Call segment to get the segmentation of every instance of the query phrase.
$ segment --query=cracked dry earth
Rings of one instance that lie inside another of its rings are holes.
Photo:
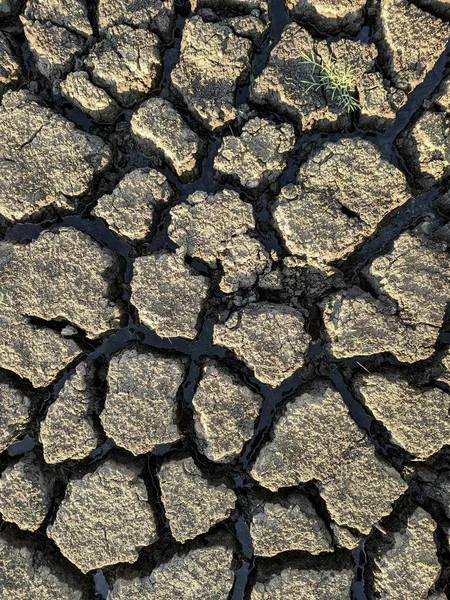
[[[147,0],[0,0],[0,600],[443,600],[450,597],[450,310],[450,0]],[[303,59],[312,53],[352,72],[358,111],[349,114],[330,92],[309,87],[311,68]]]

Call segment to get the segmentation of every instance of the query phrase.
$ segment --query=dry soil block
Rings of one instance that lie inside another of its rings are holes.
[[[170,237],[185,253],[194,258],[199,258],[213,268],[221,264],[224,272],[220,282],[221,290],[230,294],[238,289],[252,286],[261,272],[265,269],[269,262],[268,254],[257,239],[250,237],[249,233],[256,226],[252,206],[241,200],[237,192],[226,189],[218,193],[209,195],[205,192],[197,191],[190,195],[185,202],[174,207],[170,212],[171,220],[168,231]]]
[[[271,304],[266,302],[259,302],[232,314],[225,323],[219,323],[214,326],[213,339],[214,344],[219,344],[233,351],[239,359],[254,371],[255,377],[263,383],[275,388],[296,371],[303,366],[306,352],[311,338],[305,331],[303,317],[300,312],[286,305]]]
[[[195,429],[198,439],[198,445],[209,459],[218,462],[230,462],[240,454],[246,441],[252,437],[262,401],[262,397],[254,392],[223,366],[213,361],[209,361],[202,367],[201,378],[192,401],[194,409],[194,417]]]
[[[34,542],[19,540],[3,534],[0,538],[0,580],[2,584],[0,591],[0,600],[82,600],[86,598],[81,579],[69,571],[66,564],[62,565],[52,557],[48,557],[43,553],[41,545]]]
[[[138,3],[133,0],[99,0],[97,7],[97,16],[100,33],[105,33],[109,27],[116,25],[125,24],[130,25],[136,28],[149,29],[161,35],[165,42],[170,42],[172,26],[173,25],[175,4],[174,0],[142,0]]]
[[[154,231],[157,218],[164,207],[172,200],[174,193],[172,188],[163,174],[153,169],[136,169],[124,176],[112,193],[101,197],[91,214],[104,219],[111,230],[134,241],[141,241]]]
[[[168,462],[163,464],[158,474],[161,490],[161,499],[165,509],[165,515],[169,522],[172,534],[177,541],[184,542],[208,531],[215,524],[229,517],[236,501],[235,493],[223,484],[218,486],[212,485],[204,478],[191,457],[181,460]]]
[[[400,361],[413,362],[427,358],[432,354],[450,297],[448,290],[450,286],[450,261],[444,245],[437,244],[417,235],[408,232],[400,235],[394,243],[393,249],[386,255],[377,257],[367,269],[367,273],[378,295],[378,299],[354,287],[331,297],[324,303],[324,321],[330,340],[330,350],[338,359],[359,355],[368,355],[384,352],[392,352]]]
[[[448,417],[450,406],[450,395],[438,388],[420,389],[411,386],[397,373],[384,371],[383,374],[374,374],[356,377],[353,384],[357,393],[367,407],[377,420],[381,421],[390,433],[392,441],[399,445],[415,456],[424,459],[437,452],[445,445],[450,444],[450,423]]]
[[[132,348],[121,352],[110,360],[108,372],[108,389],[105,406],[100,416],[106,436],[113,438],[116,444],[137,455],[151,452],[157,445],[176,442],[180,436],[177,425],[177,393],[185,375],[185,361],[177,356],[163,356],[157,353]]]
[[[239,37],[227,26],[220,23],[211,23],[203,21],[198,15],[186,21],[182,36],[179,62],[171,74],[172,85],[183,99],[191,113],[202,122],[204,126],[213,131],[233,121],[236,116],[235,99],[237,86],[243,79],[249,69],[252,44],[250,40]]]
[[[40,427],[40,440],[43,446],[44,459],[48,463],[56,463],[68,460],[79,460],[85,458],[97,447],[98,439],[98,434],[95,429],[92,417],[94,412],[95,394],[95,372],[92,364],[81,363],[66,381],[57,398],[49,407],[45,418]]]
[[[76,207],[76,198],[89,190],[94,177],[105,169],[111,158],[111,152],[104,142],[98,137],[87,134],[75,128],[74,124],[37,103],[37,98],[25,91],[7,93],[4,97],[0,113],[0,213],[8,220],[15,221],[34,215],[46,207],[53,207],[63,212],[73,211]]]
[[[347,600],[350,595],[350,591],[353,574],[350,568],[341,570],[311,569],[298,570],[291,568],[287,568],[279,575],[275,575],[264,582],[257,582],[251,594],[251,600]]]
[[[13,51],[7,37],[0,31],[0,97],[11,87],[13,87],[19,80],[21,73],[21,69],[20,64]]]
[[[369,274],[376,284],[379,291],[394,299],[398,305],[399,314],[405,323],[414,325],[424,323],[439,329],[442,325],[447,305],[450,300],[450,258],[444,245],[440,245],[410,233],[404,233],[395,240],[392,251],[375,259],[369,267]]]
[[[148,502],[148,494],[143,480],[138,475],[140,469],[136,466],[126,466],[110,459],[99,466],[93,473],[89,473],[80,479],[70,481],[64,498],[58,510],[54,523],[48,526],[47,535],[53,539],[63,554],[84,573],[120,562],[136,562],[140,549],[153,543],[157,538],[155,518]]]
[[[337,358],[350,358],[356,356],[367,356],[385,352],[389,352],[395,355],[397,359],[403,362],[414,362],[425,359],[433,354],[439,330],[432,326],[420,323],[413,327],[408,326],[398,317],[395,305],[378,300],[355,286],[343,292],[339,292],[328,298],[323,304],[323,315],[326,331],[329,339],[328,346],[331,353]]]
[[[30,400],[21,390],[17,388],[9,381],[4,377],[0,377],[0,452],[2,452],[22,434],[30,419],[30,412],[31,404]]]
[[[135,29],[126,25],[119,25],[107,29],[105,38],[93,47],[85,61],[95,84],[106,89],[116,101],[126,106],[131,105],[140,100],[156,85],[161,71],[161,42],[155,34],[143,29]]]
[[[366,4],[366,0],[340,0],[338,3],[333,0],[287,0],[286,4],[293,17],[309,25],[312,24],[320,31],[336,35],[343,31],[355,35],[363,25],[364,15],[364,9]]]
[[[201,156],[204,144],[197,134],[191,129],[184,120],[168,101],[161,98],[152,98],[142,104],[132,117],[131,124],[131,129],[138,149],[148,155],[156,154],[161,156],[182,181],[189,181],[196,178],[199,174]]]
[[[286,155],[293,147],[295,143],[294,131],[292,125],[286,124],[278,126],[266,119],[254,118],[244,125],[240,136],[225,136],[214,162],[214,167],[218,172],[218,174],[238,181],[241,185],[250,189],[263,189],[272,183],[281,175],[287,164]]]
[[[298,395],[288,405],[274,427],[273,438],[262,449],[250,473],[259,483],[273,491],[317,479],[321,496],[325,501],[331,517],[338,525],[353,528],[366,535],[370,532],[372,525],[391,512],[393,502],[408,488],[397,472],[376,455],[372,444],[366,435],[354,422],[339,394],[326,383],[321,382],[314,385],[310,391]],[[328,439],[328,444],[323,444],[323,439]],[[333,430],[332,439],[327,435]]]
[[[389,75],[395,86],[407,93],[411,92],[414,88],[424,80],[427,74],[434,66],[436,62],[445,49],[450,33],[450,25],[422,10],[407,0],[381,0],[381,8],[379,16],[379,23],[382,52]]]
[[[3,471],[0,481],[0,510],[3,520],[14,523],[22,530],[36,531],[44,520],[51,506],[52,494],[52,486],[50,480],[43,471],[37,457],[32,453],[26,455],[15,464],[8,467]]]
[[[15,373],[20,377],[29,380],[35,388],[50,385],[57,377],[60,372],[82,353],[80,346],[73,340],[62,337],[58,332],[44,326],[31,323],[28,317],[23,316],[11,309],[0,304],[0,328],[3,332],[0,338],[0,366]]]
[[[232,551],[224,546],[210,546],[189,551],[185,556],[176,555],[166,563],[155,568],[149,576],[142,578],[135,578],[130,580],[118,579],[110,595],[110,600],[174,600],[179,597],[185,600],[227,600],[231,592],[234,578],[234,573],[232,567]]]
[[[383,158],[376,146],[370,142],[356,138],[344,139],[334,142],[329,142],[301,166],[296,182],[283,188],[273,207],[274,224],[290,253],[305,258],[313,265],[321,266],[344,257],[354,250],[356,246],[373,233],[381,220],[390,212],[407,201],[409,197],[408,188],[405,177],[400,170]]]
[[[96,338],[119,327],[120,323],[120,311],[118,306],[112,299],[112,286],[120,265],[117,255],[103,247],[88,235],[73,228],[62,228],[55,231],[45,231],[35,240],[25,245],[4,246],[0,282],[5,304],[23,315],[38,317],[47,321],[64,319],[84,330],[89,338]]]
[[[89,36],[93,34],[92,28],[89,19],[86,3],[84,0],[65,0],[61,2],[60,0],[28,0],[24,10],[24,14],[27,19],[33,20],[37,20],[44,23],[49,21],[55,25],[63,27],[85,36]]]
[[[296,550],[306,551],[312,554],[318,554],[322,552],[328,552],[332,550],[331,536],[323,520],[319,517],[310,500],[300,493],[295,492],[282,500],[275,500],[261,504],[255,510],[250,529],[255,555],[260,556],[274,556],[282,552]]]
[[[121,110],[117,103],[108,95],[106,91],[96,86],[90,81],[88,73],[83,71],[71,72],[61,84],[61,94],[77,108],[94,120],[103,123],[109,123],[114,121],[119,115]]]
[[[51,80],[58,80],[72,69],[76,58],[82,54],[85,48],[86,42],[85,38],[61,27],[53,25],[49,20],[44,23],[29,20],[22,16],[21,18],[24,33],[27,40],[29,49],[33,57],[37,70],[45,77]]]
[[[175,252],[161,251],[148,256],[136,258],[134,265],[134,276],[132,282],[132,301],[138,311],[141,322],[162,337],[181,337],[189,339],[195,339],[197,335],[199,318],[208,293],[209,285],[207,278],[199,274],[183,262],[183,252]]]
[[[424,111],[416,121],[405,129],[397,139],[395,143],[399,150],[406,160],[408,167],[415,179],[415,183],[419,190],[427,190],[450,174],[450,119],[446,111]]]
[[[418,507],[406,521],[399,531],[390,532],[385,542],[369,554],[369,569],[373,572],[369,573],[368,598],[372,600],[378,599],[385,600],[402,600],[409,599],[420,600],[428,598],[429,589],[435,583],[442,569],[436,553],[437,549],[434,538],[436,523],[427,512]]]
[[[327,99],[320,89],[311,88],[310,83],[312,72],[311,65],[305,63],[305,55],[310,56],[314,53],[316,46],[314,38],[305,30],[293,22],[284,29],[280,40],[270,53],[269,59],[261,74],[257,77],[250,89],[250,100],[257,105],[275,112],[288,118],[293,121],[299,131],[307,131],[312,129],[329,130],[340,130],[342,126],[348,123],[348,116],[343,114],[337,103]]]

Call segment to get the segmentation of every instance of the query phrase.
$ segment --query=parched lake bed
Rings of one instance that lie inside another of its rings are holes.
[[[450,0],[0,0],[0,600],[446,600],[450,589]]]

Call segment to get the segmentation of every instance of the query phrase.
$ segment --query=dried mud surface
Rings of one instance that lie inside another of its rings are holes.
[[[0,600],[443,600],[450,595],[450,2],[444,0],[29,0],[0,0]],[[332,92],[310,87],[311,68],[303,57],[312,54],[351,70],[358,109],[349,114]]]

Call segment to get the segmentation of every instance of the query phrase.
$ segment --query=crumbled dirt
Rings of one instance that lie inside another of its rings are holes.
[[[450,593],[450,134],[450,1],[444,0],[37,0],[0,0],[0,571],[0,600],[444,600]]]

